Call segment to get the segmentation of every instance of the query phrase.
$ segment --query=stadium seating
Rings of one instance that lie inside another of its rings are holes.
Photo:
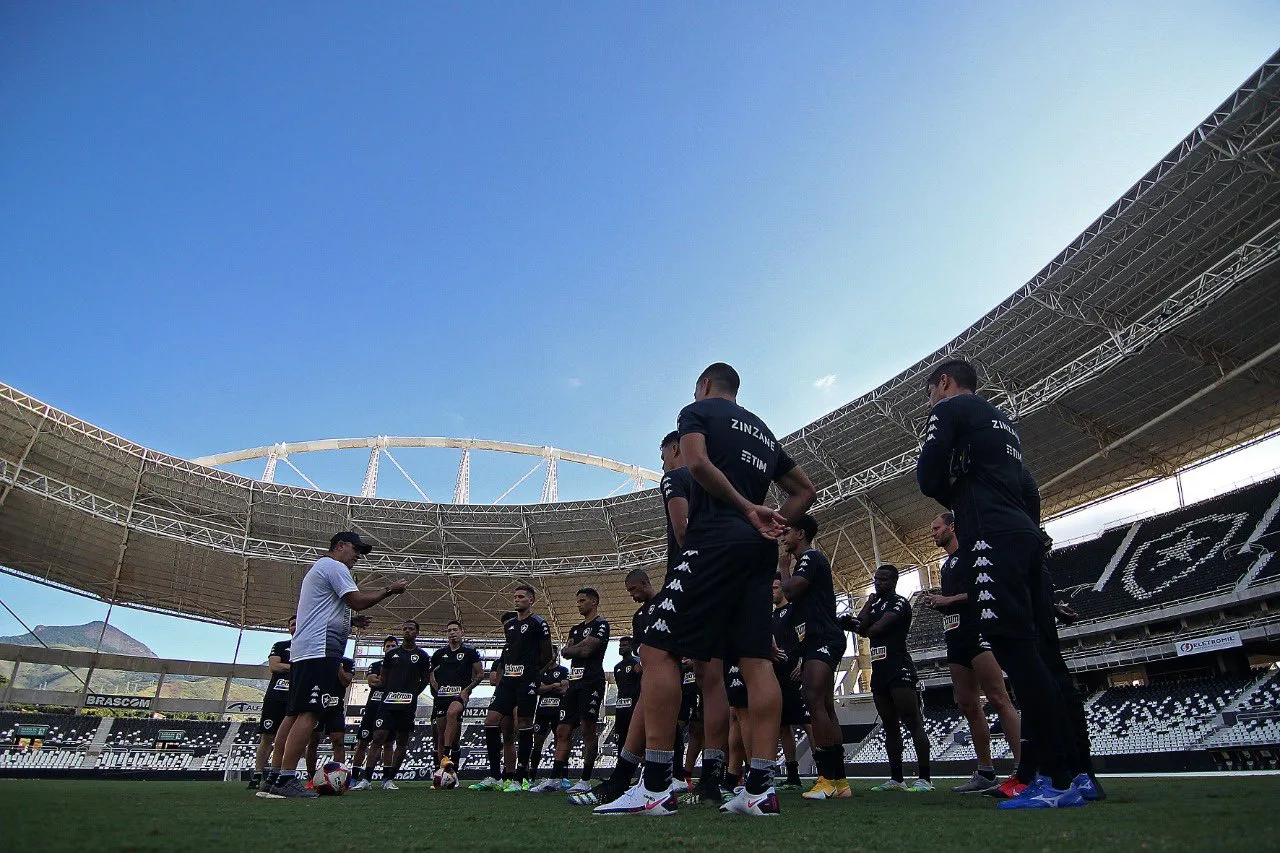
[[[1146,752],[1164,752],[1190,748],[1213,729],[1220,713],[1255,680],[1252,676],[1232,676],[1131,687],[1111,687],[1095,697],[1086,708],[1095,754],[1101,755]]]
[[[0,712],[0,745],[11,744],[15,741],[18,725],[46,725],[50,728],[42,739],[45,744],[54,744],[67,748],[82,748],[90,743],[101,722],[100,718],[62,715]]]
[[[1265,679],[1241,696],[1232,710],[1236,713],[1236,722],[1232,725],[1225,725],[1200,745],[1206,748],[1225,748],[1254,745],[1267,745],[1280,743],[1280,672]]]

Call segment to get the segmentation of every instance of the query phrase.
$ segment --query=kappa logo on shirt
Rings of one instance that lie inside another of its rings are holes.
[[[680,579],[676,578],[668,582],[666,586],[669,590],[684,592]]]
[[[677,571],[691,574],[691,569],[688,562],[686,561],[673,567],[671,571],[675,572]]]
[[[978,551],[990,550],[992,546],[984,540],[979,540],[974,543],[973,550]]]
[[[983,620],[992,620],[998,618],[992,610],[988,609],[982,609],[980,617]]]
[[[995,600],[995,596],[988,590],[984,590],[979,593],[978,597],[977,597],[979,601],[990,601]]]
[[[659,610],[664,610],[672,612],[678,612],[677,609],[670,599],[663,599],[662,603],[658,607]]]
[[[830,656],[830,650],[828,646],[824,646],[817,649],[818,653]]]
[[[664,619],[656,619],[650,627],[650,629],[657,632],[670,633],[669,625],[665,621]]]
[[[975,567],[989,567],[993,565],[986,557],[978,557],[974,562]]]
[[[687,550],[681,554],[686,558],[697,556],[699,555],[699,550]]]
[[[975,582],[978,584],[986,584],[993,583],[993,580],[991,576],[984,572],[978,575]]]

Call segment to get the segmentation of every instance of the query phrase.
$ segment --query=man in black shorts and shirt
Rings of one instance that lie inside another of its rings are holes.
[[[290,684],[288,676],[290,671],[289,659],[291,638],[274,643],[267,662],[272,676],[263,697],[258,731],[260,738],[256,753],[255,771],[247,789],[255,791],[260,788],[268,760],[271,754],[276,729],[287,712]],[[296,629],[296,617],[290,617],[288,627],[291,636]]]
[[[616,690],[615,707],[615,732],[619,749],[624,745],[640,689],[640,677],[639,659],[633,654],[631,636],[619,637],[619,647],[620,659],[613,669]]]
[[[531,585],[523,584],[516,587],[513,594],[513,604],[517,616],[504,624],[505,644],[501,656],[500,679],[490,704],[484,728],[491,775],[471,786],[471,790],[499,790],[507,792],[520,792],[528,766],[534,738],[534,716],[537,700],[537,681],[539,673],[553,664],[555,657],[548,624],[532,610],[537,593]]]
[[[1001,808],[1018,801],[1018,808],[1054,808],[1083,805],[1083,796],[1073,786],[1067,756],[1070,729],[1060,690],[1037,647],[1038,629],[1034,601],[1039,594],[1045,545],[1023,498],[1023,456],[1019,436],[1006,416],[976,393],[978,375],[970,363],[954,358],[934,367],[927,380],[931,410],[916,473],[921,492],[954,512],[961,564],[971,573],[969,592],[978,611],[978,630],[987,641],[1019,698],[1024,729],[1035,732],[1042,764],[1052,781],[1028,800],[1004,801]]]
[[[432,717],[436,747],[437,766],[443,770],[456,772],[463,712],[473,690],[485,678],[485,669],[479,653],[476,649],[464,644],[462,626],[459,620],[450,620],[446,625],[446,646],[435,651],[430,658],[429,683],[433,698]]]
[[[799,646],[792,623],[792,606],[783,593],[781,576],[775,578],[773,585],[773,630],[776,653],[774,668],[782,696],[782,710],[779,736],[787,779],[779,788],[798,789],[803,784],[799,776],[796,749],[795,727],[803,726],[812,745],[811,717],[803,697],[803,678],[804,660],[798,650]]]
[[[749,713],[753,753],[743,793],[722,807],[727,812],[760,815],[779,811],[771,780],[782,699],[772,670],[771,587],[777,561],[776,540],[786,525],[799,519],[816,498],[813,487],[762,420],[736,403],[740,381],[736,370],[721,362],[704,369],[695,386],[695,402],[684,408],[677,419],[681,458],[694,481],[689,498],[689,521],[680,562],[669,571],[642,648],[643,688],[647,741],[643,786],[639,794],[639,811],[653,816],[674,813],[671,769],[679,695],[679,656],[706,662],[724,657],[739,664],[753,703]],[[789,495],[780,511],[762,505],[774,481]],[[704,689],[707,746],[722,748],[725,742],[712,742],[712,704]]]
[[[599,594],[594,588],[583,588],[576,593],[576,604],[583,621],[570,629],[567,642],[560,653],[570,661],[569,688],[562,703],[556,743],[556,765],[552,775],[562,779],[567,771],[572,732],[579,725],[582,729],[584,767],[580,781],[567,790],[571,794],[583,793],[592,789],[590,783],[599,749],[598,721],[600,708],[603,702],[606,684],[603,664],[610,633],[609,622],[598,614]]]
[[[430,671],[430,655],[415,644],[420,627],[418,621],[410,619],[404,623],[402,643],[384,655],[381,677],[383,684],[383,697],[375,727],[373,746],[367,759],[366,767],[370,780],[377,755],[394,734],[395,744],[393,764],[383,766],[382,790],[398,790],[394,780],[404,759],[405,751],[414,731],[418,696],[427,685]]]
[[[382,659],[370,663],[366,677],[366,681],[370,689],[362,714],[357,735],[357,745],[352,761],[352,784],[349,790],[356,791],[369,790],[371,786],[369,780],[365,779],[365,765],[369,746],[376,734],[383,693],[381,674]],[[384,766],[390,766],[394,761],[393,747],[385,742],[382,748],[382,759]],[[382,648],[384,655],[400,644],[398,638],[389,635],[383,641]]]
[[[565,695],[569,688],[570,669],[558,663],[554,667],[542,671],[539,677],[537,689],[538,700],[535,715],[535,738],[531,754],[528,781],[532,784],[537,778],[545,743],[549,734],[557,732],[561,719],[561,709]],[[551,777],[530,788],[533,793],[560,792],[570,787],[564,773],[557,776],[553,770]],[[553,739],[553,754],[558,740]]]
[[[793,631],[803,663],[802,681],[806,705],[812,717],[813,756],[820,774],[812,789],[802,795],[807,799],[826,800],[853,796],[845,776],[843,738],[834,703],[835,672],[843,657],[846,645],[844,632],[837,622],[836,599],[831,566],[824,554],[812,544],[818,530],[817,521],[806,512],[797,525],[788,528],[782,539],[782,554],[778,566],[784,594],[791,603]],[[795,559],[794,571],[789,558]]]

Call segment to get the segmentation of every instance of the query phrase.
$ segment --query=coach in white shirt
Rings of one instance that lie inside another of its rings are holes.
[[[303,579],[296,613],[297,629],[292,640],[289,706],[275,737],[269,786],[258,795],[273,798],[317,796],[296,778],[296,768],[319,717],[327,710],[344,702],[344,692],[337,673],[352,627],[368,627],[369,617],[352,615],[406,590],[408,582],[402,579],[376,592],[361,592],[355,583],[350,571],[361,557],[371,552],[373,548],[353,532],[341,532],[332,537],[328,553],[313,564]]]

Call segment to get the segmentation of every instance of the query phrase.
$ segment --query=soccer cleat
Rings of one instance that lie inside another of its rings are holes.
[[[780,814],[779,802],[773,786],[761,794],[748,794],[744,788],[738,788],[733,798],[720,807],[720,812],[728,814],[738,814],[752,816],[776,816]]]
[[[532,793],[557,793],[563,790],[559,779],[545,779],[528,790]]]
[[[922,779],[919,778],[906,788],[906,791],[912,793],[926,793],[935,791],[934,786],[930,780]]]
[[[373,787],[368,780],[362,779],[350,785],[349,791],[365,791],[369,790]]]
[[[270,788],[260,788],[255,795],[257,797],[267,799],[274,799],[283,798],[279,795],[272,793]]]
[[[500,790],[505,793],[518,793],[523,791],[521,784],[513,780],[508,780],[503,782]]]
[[[1010,799],[1017,796],[1025,791],[1028,786],[1020,781],[1016,775],[1012,775],[998,785],[984,790],[980,792],[982,796],[992,797],[999,799]]]
[[[1081,807],[1085,805],[1085,800],[1080,790],[1073,784],[1064,790],[1055,789],[1050,784],[1030,786],[1023,795],[998,803],[997,808],[1001,810],[1034,809]]]
[[[663,816],[674,815],[678,809],[678,798],[668,789],[662,792],[651,792],[646,790],[641,782],[610,803],[600,805],[593,809],[593,814],[602,815],[641,814],[652,816]]]
[[[256,776],[250,780],[247,786],[247,790],[254,791],[258,790],[261,782],[261,776]]]
[[[308,780],[304,787],[307,790],[315,790],[315,786],[313,781]]]
[[[876,792],[891,792],[906,791],[907,787],[903,782],[891,779],[873,787],[869,790]]]
[[[394,781],[389,779],[382,782],[380,786],[381,790],[390,791],[396,791],[400,789],[395,785]]]
[[[597,806],[602,802],[601,798],[594,790],[569,796],[568,801],[571,805],[586,806]]]
[[[306,789],[296,776],[290,776],[273,786],[268,793],[270,798],[318,798],[319,794],[315,791]]]
[[[997,787],[999,783],[993,778],[984,777],[981,772],[975,771],[972,777],[966,782],[958,786],[952,788],[952,791],[958,793],[975,793],[982,792],[990,788]]]
[[[837,783],[820,775],[811,789],[802,793],[802,798],[813,800],[821,800],[852,797],[852,795],[846,779],[842,791]]]
[[[468,788],[474,791],[493,791],[502,790],[503,785],[501,781],[491,776],[485,778],[480,782],[471,784]]]
[[[1105,799],[1105,793],[1095,778],[1083,773],[1075,777],[1072,784],[1078,789],[1083,797],[1087,801],[1095,801]]]
[[[521,790],[523,792],[529,792],[534,784],[528,779],[523,779],[520,784]]]
[[[678,779],[674,779],[672,785],[672,792],[677,795],[687,794],[690,790],[690,785],[686,780]]]

